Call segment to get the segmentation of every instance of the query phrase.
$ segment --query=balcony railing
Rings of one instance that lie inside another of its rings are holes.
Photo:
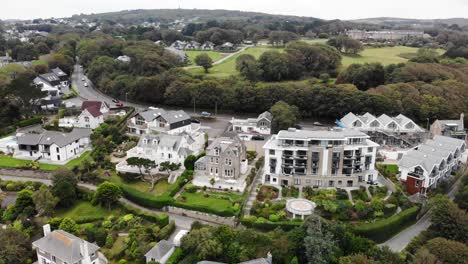
[[[424,175],[420,173],[413,172],[409,172],[408,175],[414,177],[420,178],[424,178]]]

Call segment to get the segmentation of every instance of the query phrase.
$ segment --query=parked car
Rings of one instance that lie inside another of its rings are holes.
[[[118,107],[122,107],[125,106],[121,103],[118,103],[114,105]]]
[[[119,103],[120,101],[116,99],[113,99],[112,102],[115,103]]]
[[[88,87],[88,83],[85,82],[84,85],[86,87]]]
[[[210,117],[211,115],[211,113],[204,111],[201,113],[201,116],[206,117]]]
[[[85,81],[85,78],[84,77],[80,80]]]
[[[265,140],[265,137],[260,135],[255,135],[250,139],[257,141],[261,141]]]
[[[200,120],[196,119],[191,119],[191,123],[195,123],[200,124],[201,123]]]

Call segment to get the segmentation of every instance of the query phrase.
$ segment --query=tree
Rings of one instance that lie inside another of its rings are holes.
[[[441,195],[437,195],[431,202],[432,206],[431,214],[432,216],[431,220],[432,224],[430,228],[434,233],[435,236],[443,237],[447,239],[454,240],[464,243],[468,243],[468,214],[463,210],[459,209],[455,203],[447,198]]]
[[[413,264],[442,264],[442,262],[425,247],[422,247],[417,251],[415,255]]]
[[[139,168],[140,174],[140,178],[145,182],[145,178],[142,170],[144,167],[146,175],[150,178],[150,180],[151,186],[149,191],[152,192],[154,189],[155,184],[158,178],[156,174],[153,174],[151,171],[158,166],[155,162],[155,161],[143,158],[136,157],[132,157],[127,159],[127,164],[131,166],[136,166]]]
[[[194,167],[195,163],[198,159],[198,157],[194,155],[189,155],[189,157],[188,155],[184,161],[184,165],[185,169],[190,170],[194,170]]]
[[[195,61],[196,65],[203,67],[205,71],[205,73],[208,73],[208,69],[212,67],[213,67],[213,61],[209,55],[205,53],[203,53],[196,56]]]
[[[159,164],[160,171],[167,172],[169,176],[168,176],[170,179],[170,175],[172,171],[174,171],[178,170],[181,166],[181,164],[179,163],[174,163],[166,161]]]
[[[356,263],[363,264],[375,264],[379,263],[371,259],[369,259],[366,255],[358,254],[356,255],[341,257],[339,260],[339,264],[358,264]]]
[[[107,181],[99,185],[94,195],[94,201],[102,205],[106,205],[109,211],[112,205],[112,204],[116,203],[122,195],[123,194],[120,188],[114,184],[110,182]]]
[[[329,263],[333,252],[335,248],[335,241],[332,235],[325,227],[322,223],[322,219],[316,215],[310,215],[303,224],[306,229],[306,236],[304,239],[304,243],[306,251],[307,259],[308,263],[313,264],[324,264]]]
[[[258,81],[262,74],[262,70],[259,68],[256,60],[254,56],[250,54],[241,54],[236,60],[236,68],[244,78],[253,82],[254,82]]]
[[[8,93],[14,96],[17,102],[19,103],[22,114],[27,118],[31,116],[39,106],[42,100],[46,96],[46,92],[42,92],[41,89],[37,89],[32,83],[32,76],[28,74],[19,74],[15,79],[11,81],[7,88]]]
[[[25,189],[23,189],[23,190],[19,192],[13,208],[13,212],[14,218],[16,218],[22,216],[26,218],[31,216],[35,213],[34,204],[32,196],[33,192],[29,190]]]
[[[68,217],[65,217],[62,221],[59,226],[59,229],[70,233],[73,234],[77,232],[78,228],[78,226],[74,220]]]
[[[77,179],[75,175],[68,169],[64,168],[60,168],[54,172],[52,179],[52,192],[55,197],[59,198],[59,205],[63,207],[68,207],[74,204],[77,198]]]
[[[271,126],[272,126],[273,133],[277,133],[281,130],[287,129],[296,125],[298,121],[298,108],[295,106],[291,106],[283,101],[277,101],[270,109],[270,113],[272,114],[273,118]]]
[[[47,186],[43,185],[40,189],[33,193],[32,197],[37,211],[39,216],[50,216],[53,212],[53,210],[57,204],[58,204],[59,200],[58,198],[53,196],[53,195]]]
[[[459,191],[456,195],[456,197],[455,201],[461,209],[463,209],[466,211],[468,211],[468,184],[461,189]],[[466,178],[468,178],[468,176],[463,176]]]
[[[347,69],[341,72],[338,77],[336,83],[340,84],[345,83],[350,83],[355,85],[361,90],[366,90],[373,87],[376,87],[385,83],[385,72],[383,66],[379,63],[367,63],[365,64],[354,64],[350,65]]]
[[[435,238],[427,242],[425,246],[429,251],[432,254],[438,258],[442,263],[453,264],[466,264],[468,260],[468,246],[462,243],[455,241],[449,240],[442,238]]]
[[[29,239],[26,234],[22,232],[11,227],[7,227],[6,229],[0,228],[0,263],[4,264],[11,263],[27,263],[27,259],[31,257],[31,245]]]

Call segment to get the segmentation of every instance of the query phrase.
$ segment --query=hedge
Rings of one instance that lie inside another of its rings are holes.
[[[183,250],[179,247],[177,247],[173,253],[168,259],[166,264],[178,264],[181,259],[182,259],[183,255]]]
[[[167,205],[171,204],[171,202],[175,200],[171,197],[167,196],[160,196],[156,197],[150,194],[146,194],[124,184],[119,184],[118,186],[120,187],[123,192],[125,198],[139,205],[150,208],[160,209]]]
[[[258,229],[264,231],[270,231],[275,229],[279,227],[285,231],[288,231],[293,229],[302,225],[302,222],[288,221],[275,222],[267,221],[260,222],[255,219],[241,218],[240,222],[246,227]]]
[[[175,201],[173,201],[170,205],[174,207],[186,209],[194,211],[204,212],[205,213],[212,214],[225,217],[237,216],[238,211],[235,211],[231,208],[223,210],[217,210],[209,207],[201,206],[203,205],[186,204],[181,202]]]
[[[121,204],[122,208],[128,213],[130,213],[138,216],[148,221],[152,222],[157,223],[158,226],[162,228],[169,224],[169,216],[166,214],[156,214],[148,212],[143,211],[141,210],[125,204]]]
[[[25,127],[37,124],[42,123],[42,116],[36,116],[29,119],[27,119],[23,120],[17,123],[18,127]]]
[[[357,226],[353,228],[353,232],[358,235],[371,239],[378,243],[384,242],[389,239],[415,222],[420,209],[418,206],[413,206],[401,212],[386,219],[380,220],[370,223],[362,224]]]

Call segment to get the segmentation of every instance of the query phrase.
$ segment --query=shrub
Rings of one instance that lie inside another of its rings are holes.
[[[178,264],[181,259],[182,259],[183,255],[183,250],[179,247],[177,247],[166,263],[167,264]]]
[[[255,168],[258,170],[262,165],[263,167],[264,162],[264,158],[263,156],[261,157],[257,160],[255,164]]]
[[[285,231],[288,231],[293,229],[302,225],[302,221],[288,221],[272,222],[260,217],[261,218],[251,217],[245,217],[240,220],[243,225],[247,227],[253,228],[264,231],[270,231],[275,229],[279,227]]]
[[[192,184],[187,184],[185,188],[185,190],[189,193],[195,193],[197,190],[197,186],[196,186]]]
[[[249,163],[253,161],[256,157],[257,156],[257,152],[253,150],[248,150],[246,153],[247,159],[249,162]]]
[[[156,214],[148,212],[143,211],[125,204],[122,204],[122,208],[128,213],[136,215],[148,221],[156,223],[159,227],[163,227],[169,224],[169,216],[166,214]]]
[[[170,237],[170,236],[174,231],[176,227],[174,221],[171,221],[170,223],[161,229],[157,236],[158,240],[167,239]]]
[[[414,206],[401,212],[386,219],[381,220],[356,226],[353,230],[355,234],[368,238],[375,241],[379,243],[384,242],[414,222],[419,211],[419,206]]]
[[[36,116],[29,119],[26,119],[21,121],[17,124],[19,128],[20,127],[25,127],[37,124],[40,124],[42,121],[42,116]]]

